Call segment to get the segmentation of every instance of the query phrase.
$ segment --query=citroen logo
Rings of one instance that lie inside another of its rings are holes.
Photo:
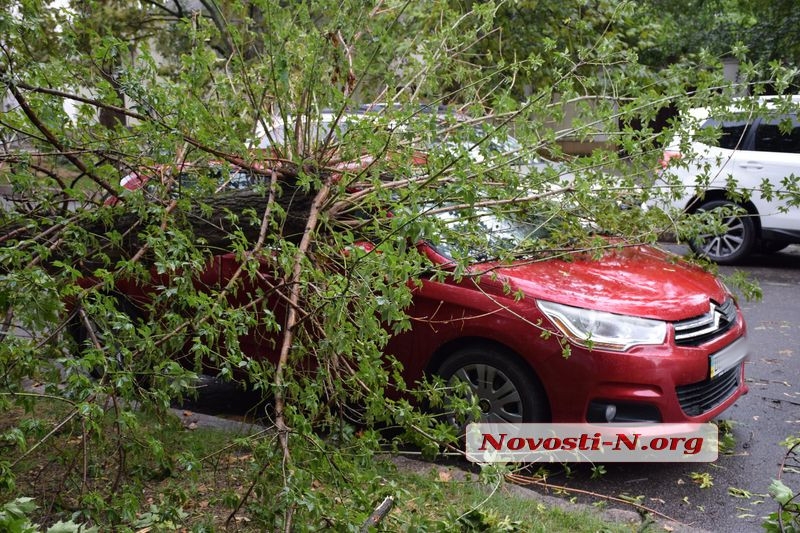
[[[721,321],[725,316],[719,309],[719,308],[716,304],[712,303],[711,305],[711,309],[713,316],[714,329],[719,329]]]

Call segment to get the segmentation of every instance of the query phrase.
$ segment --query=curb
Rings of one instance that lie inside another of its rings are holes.
[[[606,522],[631,526],[634,531],[664,531],[672,533],[713,533],[706,530],[658,517],[649,518],[652,522],[643,521],[643,517],[638,511],[616,508],[598,509],[590,504],[569,502],[563,498],[544,494],[535,487],[527,487],[507,482],[503,486],[504,492],[518,498],[540,503],[552,508],[558,508],[568,512],[588,513],[597,516]],[[271,428],[259,424],[213,416],[178,408],[170,409],[188,431],[202,427],[249,435],[271,431]],[[441,478],[451,480],[467,482],[476,478],[476,474],[458,466],[433,463],[410,458],[402,455],[387,455],[383,457],[391,461],[397,469],[405,472],[426,475],[435,470]],[[652,525],[646,527],[647,522]]]

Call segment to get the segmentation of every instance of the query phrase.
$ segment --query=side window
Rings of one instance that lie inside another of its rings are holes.
[[[800,124],[795,117],[785,117],[782,119],[764,121],[757,127],[755,139],[755,150],[769,152],[777,152],[800,153]]]
[[[196,173],[192,172],[184,171],[180,171],[177,176],[177,182],[178,186],[177,190],[173,190],[173,196],[177,198],[182,190],[186,189],[192,189],[197,187],[198,177]]]
[[[239,190],[249,189],[258,183],[258,178],[248,171],[243,169],[238,170],[232,170],[230,174],[230,179],[227,186],[228,189]]]
[[[711,144],[718,147],[728,149],[746,149],[745,142],[751,124],[746,121],[724,121],[708,120],[702,126],[702,128],[718,128],[720,132],[720,136]]]

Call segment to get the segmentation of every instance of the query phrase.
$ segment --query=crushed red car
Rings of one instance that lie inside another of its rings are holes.
[[[434,373],[447,381],[458,379],[466,383],[475,396],[485,421],[510,423],[545,421],[569,423],[706,422],[716,417],[747,392],[743,367],[748,354],[745,322],[734,296],[715,276],[660,249],[648,246],[613,246],[598,259],[574,253],[568,257],[546,259],[527,257],[498,261],[500,256],[541,229],[537,222],[517,216],[511,217],[487,209],[460,219],[456,211],[444,214],[455,232],[461,224],[477,224],[486,241],[469,250],[459,250],[442,234],[418,242],[418,251],[438,270],[454,270],[455,258],[471,257],[465,276],[424,276],[414,289],[412,304],[406,309],[413,327],[392,337],[386,350],[402,363],[407,384]],[[240,266],[233,252],[216,256],[197,278],[210,286],[223,286]],[[241,349],[249,356],[277,358],[273,334],[251,330],[240,338]],[[117,290],[140,301],[148,296],[140,287],[120,281]],[[249,293],[241,291],[238,297],[246,299]]]

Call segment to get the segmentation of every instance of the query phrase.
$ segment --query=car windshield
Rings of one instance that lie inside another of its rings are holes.
[[[466,258],[476,262],[531,255],[538,249],[541,249],[540,243],[549,237],[547,219],[532,216],[524,210],[508,210],[484,208],[462,209],[433,209],[429,212],[435,217],[437,232],[428,240],[434,249],[443,256],[455,260]]]

